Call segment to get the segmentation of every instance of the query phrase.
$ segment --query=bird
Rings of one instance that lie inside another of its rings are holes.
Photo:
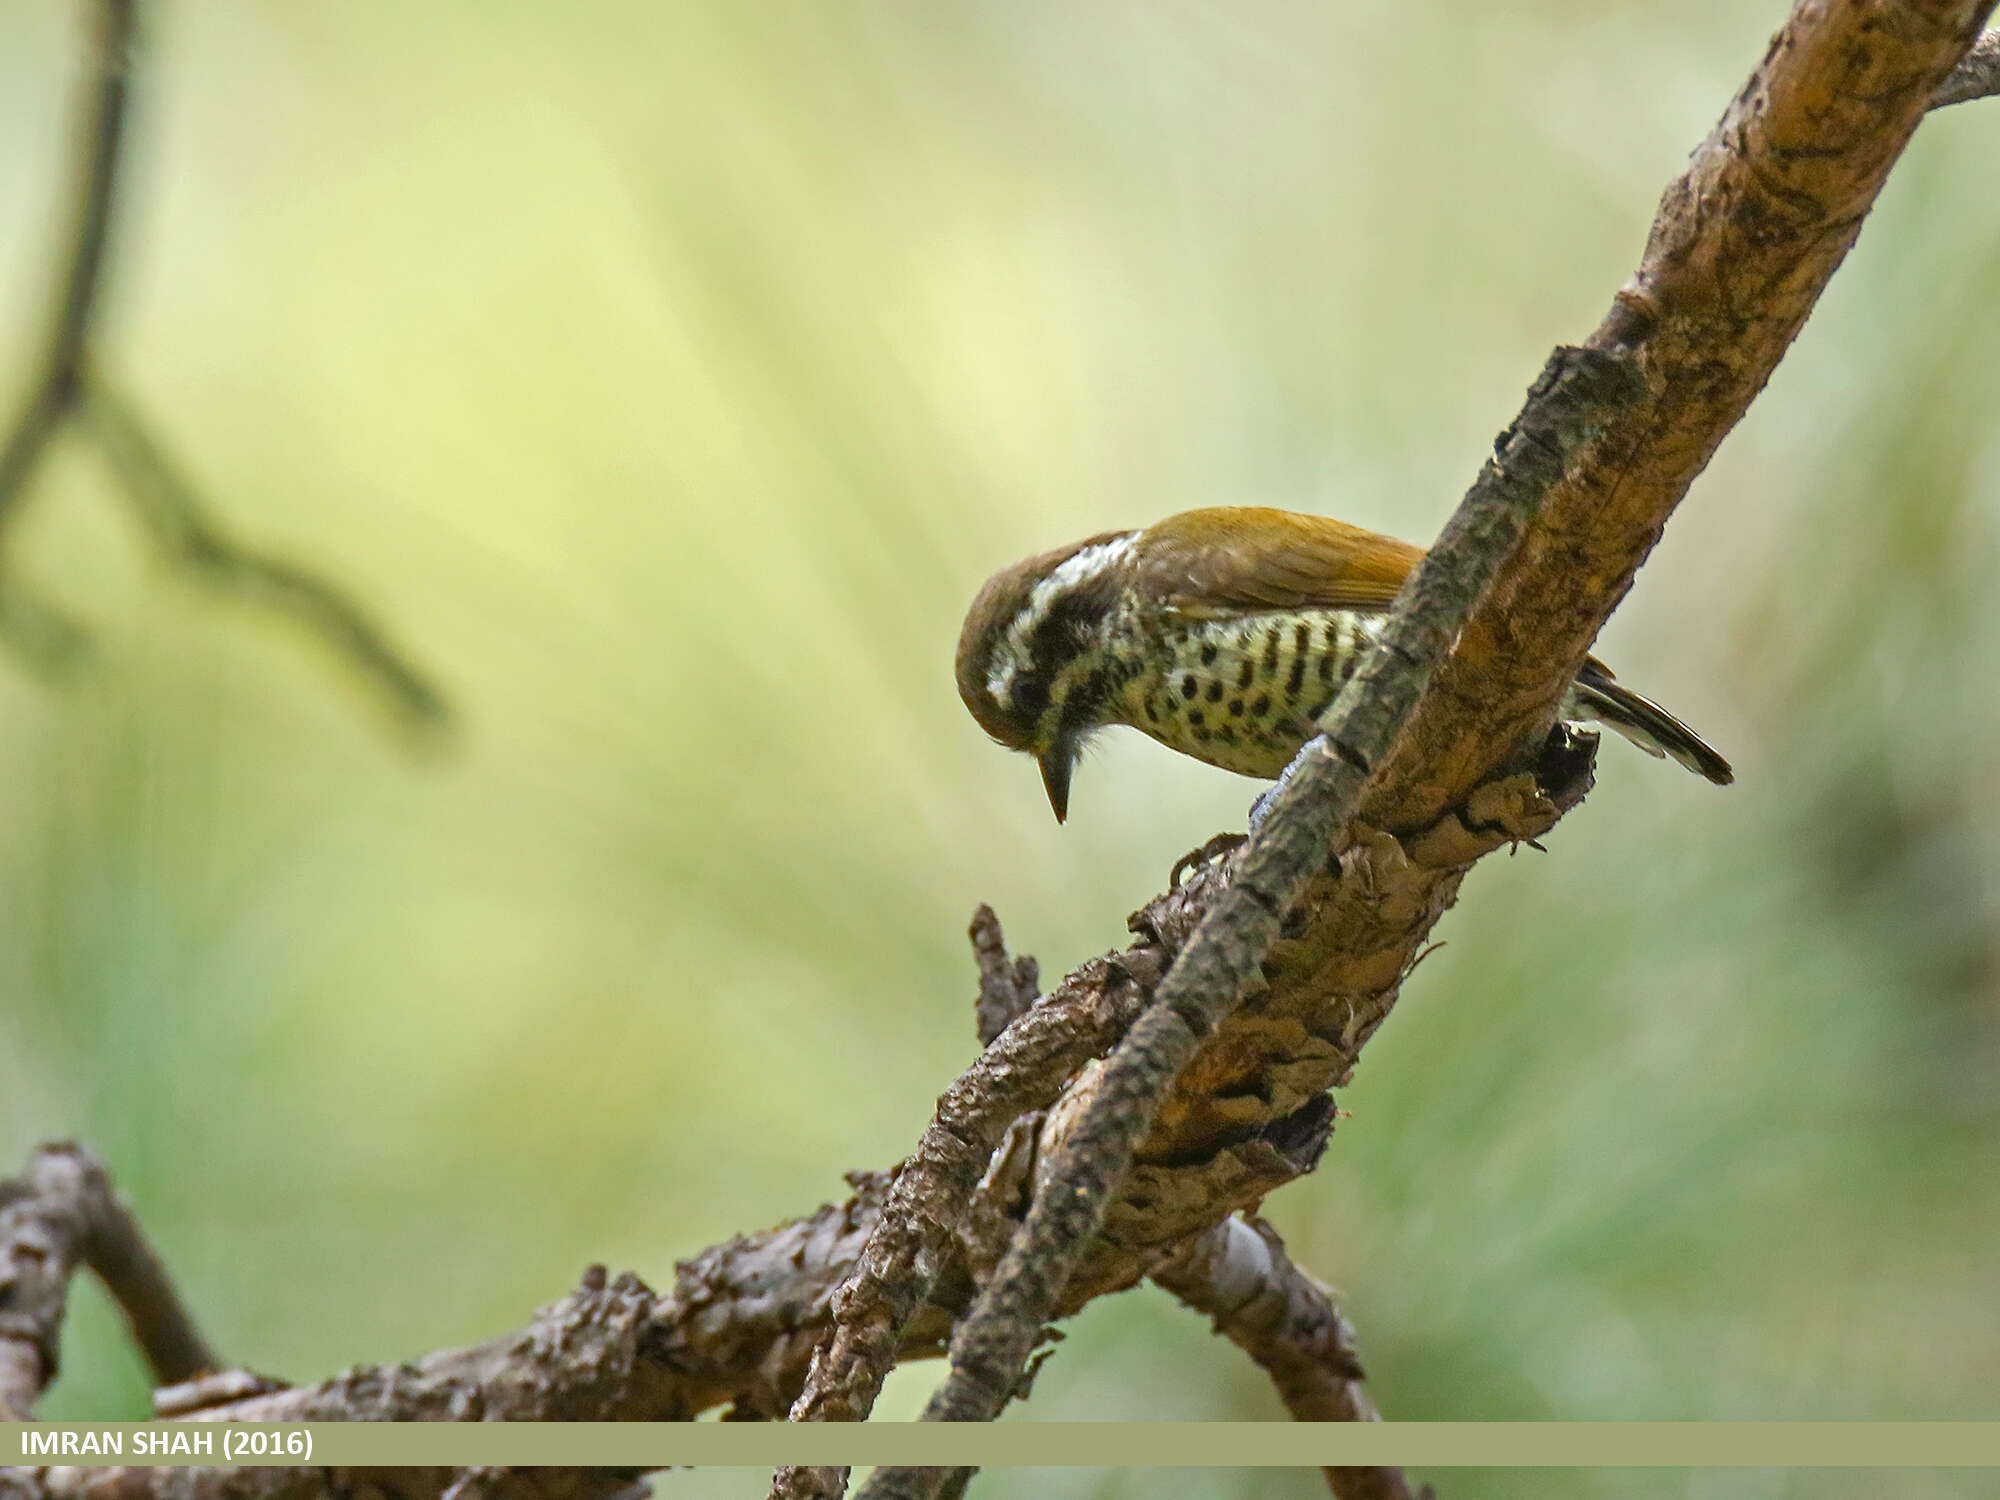
[[[1319,730],[1318,721],[1386,624],[1388,608],[1424,549],[1330,517],[1266,507],[1189,509],[1140,529],[1109,531],[1025,559],[993,575],[977,593],[961,629],[955,664],[958,692],[975,721],[999,744],[1035,756],[1055,819],[1066,822],[1073,770],[1085,742],[1100,729],[1123,723],[1196,760],[1252,777],[1278,779]],[[1608,668],[1591,656],[1566,691],[1559,710],[1564,720],[1600,722],[1655,757],[1669,757],[1718,786],[1734,780],[1731,765],[1680,719],[1616,681]]]

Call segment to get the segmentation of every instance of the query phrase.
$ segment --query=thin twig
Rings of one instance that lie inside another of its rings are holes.
[[[140,515],[167,554],[211,585],[259,600],[303,624],[379,690],[405,722],[425,729],[445,724],[449,714],[441,694],[340,591],[309,572],[237,546],[206,518],[204,509],[129,401],[108,386],[92,359],[127,127],[139,0],[96,0],[88,104],[80,125],[71,224],[49,336],[22,412],[0,446],[0,527],[18,507],[52,438],[80,413],[89,419],[89,432],[107,455]],[[10,586],[0,589],[0,635],[47,674],[59,675],[90,659],[88,631]]]
[[[89,101],[80,131],[71,228],[56,316],[24,409],[0,450],[0,524],[19,501],[37,462],[78,397],[88,338],[98,306],[124,137],[137,0],[101,0],[94,10]]]
[[[853,1273],[833,1298],[833,1322],[817,1349],[804,1387],[790,1411],[792,1421],[865,1419],[901,1348],[904,1330],[930,1290],[938,1267],[947,1262],[972,1193],[1013,1121],[1055,1101],[1069,1077],[1121,1036],[1145,1000],[1144,976],[1099,960],[1073,974],[1058,991],[1017,1018],[944,1093],[912,1156],[902,1165]],[[839,1493],[846,1480],[825,1470],[783,1469],[774,1478],[772,1496],[787,1500]]]
[[[260,604],[294,620],[360,673],[412,727],[440,727],[449,720],[449,709],[440,691],[394,647],[361,608],[330,583],[293,564],[245,548],[227,536],[205,512],[194,491],[129,402],[95,370],[86,373],[81,414],[117,474],[140,519],[166,557],[210,587]]]
[[[45,677],[56,681],[70,676],[96,658],[95,646],[88,631],[55,608],[30,594],[19,582],[0,584],[0,640],[4,640],[26,663]]]
[[[1294,1421],[1367,1423],[1381,1418],[1362,1384],[1364,1373],[1354,1349],[1354,1331],[1334,1304],[1327,1288],[1291,1259],[1276,1231],[1260,1219],[1229,1218],[1153,1270],[1152,1279],[1192,1309],[1211,1317],[1215,1330],[1243,1349],[1268,1374]],[[1418,1500],[1399,1468],[1329,1466],[1325,1477],[1336,1500]]]
[[[88,1265],[126,1315],[132,1336],[160,1384],[183,1382],[217,1363],[131,1214],[113,1192],[102,1165],[78,1145],[57,1142],[36,1149],[20,1177],[0,1183],[0,1418],[25,1421],[58,1369],[60,1336],[70,1279],[79,1266]]]
[[[1965,56],[1936,90],[1931,107],[1936,108],[1975,100],[2000,94],[2000,29],[1982,33]]]
[[[990,906],[981,903],[972,918],[969,933],[979,973],[979,990],[975,1009],[978,1038],[982,1047],[990,1045],[1008,1026],[1036,1002],[1039,992],[1039,966],[1032,956],[1010,958],[999,919]]]

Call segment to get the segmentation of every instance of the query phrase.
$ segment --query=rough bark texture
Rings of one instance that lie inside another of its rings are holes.
[[[1247,983],[1264,974],[1285,922],[1309,931],[1315,911],[1293,907],[1307,881],[1334,865],[1359,833],[1347,824],[1375,767],[1384,761],[1471,605],[1530,523],[1542,497],[1610,416],[1643,393],[1621,357],[1559,349],[1450,526],[1399,595],[1380,641],[1323,718],[1324,735],[1301,755],[1247,846],[1224,867],[1229,879],[1215,891],[1146,1010],[1044,1143],[1045,1162],[1022,1229],[952,1337],[950,1373],[925,1411],[926,1420],[990,1420],[1013,1394],[1041,1327],[1053,1315],[1175,1081],[1207,1042],[1231,1043],[1217,1031],[1237,1009]],[[874,1473],[863,1494],[887,1496],[906,1492],[897,1470]],[[1322,987],[1311,998],[1314,1012],[1338,1018],[1341,992]],[[1375,988],[1391,1004],[1404,966]],[[1327,1079],[1313,1093],[1323,1109]]]
[[[937,1118],[901,1175],[857,1175],[848,1201],[758,1235],[738,1237],[679,1266],[672,1293],[657,1298],[633,1278],[594,1279],[522,1334],[314,1386],[260,1394],[200,1413],[210,1418],[682,1418],[727,1402],[743,1417],[786,1414],[806,1384],[815,1346],[835,1328],[836,1292],[864,1266],[829,1342],[829,1378],[804,1416],[864,1414],[885,1360],[936,1354],[1039,1204],[1069,1265],[1044,1264],[1027,1299],[1012,1310],[1008,1338],[1156,1272],[1237,1324],[1236,1336],[1298,1402],[1360,1413],[1307,1290],[1270,1265],[1271,1291],[1323,1337],[1289,1334],[1229,1277],[1188,1264],[1220,1224],[1315,1164],[1333,1122],[1326,1091],[1350,1076],[1361,1051],[1474,860],[1549,829],[1588,789],[1589,745],[1545,735],[1563,687],[1656,539],[1667,515],[1780,361],[1926,107],[1991,90],[1994,64],[1960,63],[1991,5],[1937,0],[1803,0],[1685,173],[1668,189],[1640,268],[1586,347],[1641,388],[1605,403],[1595,440],[1564,459],[1404,723],[1409,704],[1384,697],[1351,706],[1377,718],[1301,772],[1304,787],[1274,810],[1258,845],[1202,870],[1130,919],[1137,941],[1087,965],[1015,1019],[941,1102]],[[124,1471],[116,1493],[237,1494],[218,1471]],[[1209,980],[1162,995],[1164,978],[1219,908],[1245,914],[1221,926]],[[450,1475],[463,1492],[598,1494],[588,1478]],[[1101,1057],[1140,1012],[1163,1018],[1124,1082]],[[343,1494],[352,1481],[304,1470],[292,1487],[241,1493]],[[1084,1121],[1107,1119],[1096,1101],[1112,1098],[1109,1141],[1130,1160],[1093,1156]],[[1530,462],[1542,441],[1533,420],[1510,427],[1505,451]],[[1011,1391],[1012,1346],[979,1378],[986,1396]],[[446,1477],[408,1476],[383,1492],[428,1497],[444,1492]],[[7,1482],[44,1496],[76,1481],[17,1470]],[[1133,1076],[1174,1080],[1148,1102],[1129,1091]],[[1090,1180],[1108,1188],[1101,1215],[1077,1196]],[[1294,862],[1275,876],[1258,851],[1280,849]],[[1344,817],[1342,796],[1361,791],[1357,817]]]
[[[693,1413],[662,1357],[657,1298],[636,1275],[607,1279],[602,1267],[592,1267],[569,1297],[540,1311],[523,1331],[470,1347],[430,1354],[410,1364],[355,1368],[319,1385],[278,1390],[188,1413],[187,1420],[578,1421],[683,1419]]]
[[[636,1472],[615,1469],[545,1468],[494,1469],[400,1468],[214,1468],[66,1467],[62,1468],[0,1470],[0,1500],[642,1500],[648,1488]]]
[[[34,1151],[20,1177],[0,1182],[0,1420],[27,1420],[58,1368],[59,1340],[69,1281],[79,1266],[89,1266],[125,1314],[133,1337],[160,1386],[184,1381],[216,1363],[129,1210],[114,1195],[102,1166],[78,1145],[57,1142]]]
[[[1039,996],[1039,966],[1032,957],[1010,958],[999,919],[990,907],[982,904],[975,912],[969,932],[981,980],[975,1007],[976,1030],[981,1047],[989,1046],[1013,1022],[1035,1004]]]
[[[1988,31],[1981,34],[1963,59],[1939,87],[1931,103],[1934,108],[2000,94],[2000,31]]]
[[[1367,810],[1381,827],[1423,826],[1539,736],[1563,688],[1660,535],[1666,518],[1775,369],[1851,245],[1895,160],[1973,43],[1992,6],[1979,0],[1800,0],[1751,77],[1662,199],[1641,263],[1588,343],[1631,352],[1652,395],[1605,431],[1593,462],[1576,470],[1549,496],[1534,534],[1473,614]]]
[[[1323,719],[1324,733],[1295,761],[1246,847],[1228,860],[1145,1013],[1101,1067],[1052,1112],[1025,1221],[952,1337],[950,1371],[925,1410],[925,1420],[988,1421],[1016,1394],[1043,1324],[1063,1311],[1065,1295],[1159,1122],[1172,1125],[1186,1117],[1169,1106],[1192,1086],[1207,1092],[1216,1070],[1190,1066],[1199,1051],[1233,1062],[1242,1049],[1231,1023],[1241,1010],[1256,1018],[1262,996],[1244,992],[1253,979],[1268,994],[1283,937],[1309,934],[1325,908],[1309,899],[1314,878],[1371,902],[1378,892],[1342,866],[1344,855],[1371,832],[1349,821],[1377,766],[1385,761],[1470,608],[1531,523],[1542,498],[1614,412],[1642,398],[1643,391],[1622,356],[1559,348],[1449,526],[1399,595],[1381,638]],[[1390,939],[1396,969],[1375,975],[1363,995],[1385,1013],[1441,907],[1397,912],[1418,920]],[[870,1500],[935,1496],[942,1480],[935,1470],[883,1468],[874,1472],[862,1492]],[[1355,997],[1321,983],[1306,990],[1306,1011],[1339,1032],[1356,1018]],[[1336,1078],[1321,1075],[1302,1108],[1320,1116],[1312,1136],[1315,1159],[1332,1112],[1324,1091]],[[1559,812],[1528,777],[1519,791],[1542,799],[1552,823]],[[1210,1161],[1218,1143],[1211,1137],[1197,1146]],[[1182,1225],[1177,1239],[1220,1218]],[[1261,1092],[1261,1069],[1244,1081]]]
[[[1365,1375],[1354,1347],[1354,1331],[1338,1312],[1326,1287],[1291,1260],[1274,1230],[1260,1220],[1231,1218],[1186,1245],[1153,1271],[1153,1279],[1192,1309],[1211,1317],[1215,1331],[1239,1346],[1268,1374],[1291,1416],[1298,1421],[1363,1422],[1381,1420],[1362,1384]],[[1339,1466],[1324,1470],[1335,1500],[1416,1500],[1430,1491],[1412,1489],[1399,1468],[1375,1466]]]

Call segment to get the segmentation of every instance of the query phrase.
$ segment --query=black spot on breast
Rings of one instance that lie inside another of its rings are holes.
[[[1291,667],[1286,691],[1288,697],[1295,698],[1299,695],[1304,679],[1308,659],[1302,654],[1295,657]]]
[[[1334,701],[1331,696],[1322,700],[1310,710],[1311,717],[1317,720],[1324,714]]]
[[[1145,700],[1144,709],[1148,722],[1156,724],[1159,720],[1159,712],[1155,700],[1150,696]]]
[[[1204,744],[1209,743],[1212,738],[1211,731],[1201,727],[1196,727],[1194,731],[1194,735],[1197,741]]]
[[[1204,666],[1211,665],[1215,662],[1218,654],[1218,647],[1213,643],[1205,644],[1200,654],[1200,661]]]
[[[1301,622],[1295,627],[1294,636],[1294,642],[1295,654],[1302,657],[1309,651],[1312,632],[1310,622]]]
[[[1250,712],[1253,717],[1261,719],[1267,716],[1271,712],[1272,703],[1269,695],[1265,694],[1258,697],[1250,706]]]
[[[1281,646],[1282,634],[1278,628],[1274,627],[1267,632],[1262,660],[1262,669],[1266,678],[1273,676],[1276,671]]]
[[[1242,699],[1238,697],[1231,700],[1227,708],[1228,714],[1234,718],[1240,718],[1243,714],[1245,705]]]
[[[1184,699],[1192,700],[1196,697],[1199,690],[1199,683],[1194,675],[1189,674],[1184,677],[1181,686],[1181,692]]]
[[[1279,736],[1301,740],[1305,738],[1305,728],[1296,720],[1289,717],[1278,722],[1274,727],[1274,732]]]
[[[1238,675],[1236,685],[1240,689],[1247,689],[1253,681],[1255,669],[1255,663],[1247,659],[1242,662]]]
[[[1334,680],[1338,665],[1337,657],[1330,652],[1320,657],[1317,671],[1321,682],[1331,684]]]
[[[1218,679],[1211,679],[1207,686],[1206,697],[1210,704],[1218,703],[1222,700],[1224,689],[1222,682]]]
[[[1189,724],[1199,729],[1205,724],[1205,715],[1201,709],[1189,710],[1188,719]]]

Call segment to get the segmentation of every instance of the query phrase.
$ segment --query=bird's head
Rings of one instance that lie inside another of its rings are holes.
[[[1057,821],[1066,819],[1071,772],[1086,737],[1101,725],[1104,628],[1118,602],[1122,586],[1120,572],[1137,532],[1109,532],[1019,563],[991,577],[976,596],[962,629],[956,657],[956,678],[962,700],[980,726],[999,744],[1035,755]]]

